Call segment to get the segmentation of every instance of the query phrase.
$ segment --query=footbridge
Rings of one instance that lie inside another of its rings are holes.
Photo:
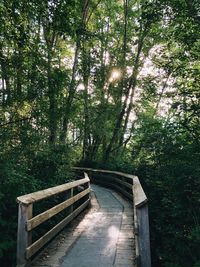
[[[18,197],[17,201],[19,205],[17,249],[17,267],[46,267],[109,267],[113,266],[118,267],[151,267],[148,210],[147,198],[144,192],[137,176],[119,172],[86,168],[73,168],[76,174],[76,180],[58,186]]]

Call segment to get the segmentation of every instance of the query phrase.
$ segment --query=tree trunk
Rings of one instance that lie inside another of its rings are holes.
[[[49,139],[49,144],[51,145],[55,145],[56,140],[57,128],[56,103],[55,89],[54,84],[52,78],[52,65],[51,67],[52,61],[52,48],[50,47],[48,47],[48,60],[47,65],[48,63],[47,71],[48,87],[49,105],[49,132],[50,130]]]
[[[145,35],[146,37],[146,32],[144,31],[140,36],[138,43],[138,46],[136,58],[134,64],[133,73],[130,78],[129,81],[128,88],[126,89],[125,96],[125,100],[122,106],[120,113],[117,118],[116,122],[110,142],[105,151],[103,156],[103,160],[105,163],[108,159],[113,148],[114,144],[118,142],[123,133],[123,129],[121,134],[120,135],[120,130],[122,126],[123,120],[127,108],[127,119],[125,119],[126,127],[127,127],[128,120],[130,113],[132,105],[132,101],[137,82],[137,78],[139,69],[139,62],[142,49],[144,41]],[[128,102],[129,94],[130,98],[131,102],[130,103],[128,107]],[[130,90],[131,92],[131,96],[130,94]]]
[[[55,45],[56,41],[56,34],[55,32],[51,27],[50,23],[47,19],[47,21],[43,23],[44,37],[46,43],[47,51],[47,82],[48,88],[49,108],[49,145],[55,145],[56,141],[57,133],[57,116],[56,111],[57,113],[56,106],[57,108],[56,100],[56,96],[55,87],[53,79],[52,61],[53,55],[53,49]]]
[[[3,93],[3,104],[9,103],[11,99],[10,83],[10,79],[8,73],[9,67],[8,60],[4,55],[2,50],[2,46],[0,46],[0,61],[2,76]]]
[[[90,54],[89,56],[90,51],[86,51],[85,44],[83,44],[83,65],[82,63],[83,71],[83,78],[85,90],[84,91],[84,129],[83,148],[83,153],[82,157],[83,159],[87,158],[89,150],[90,144],[91,146],[90,139],[90,131],[89,116],[88,97],[88,89],[90,70]]]
[[[66,101],[65,106],[65,111],[62,124],[62,128],[60,136],[60,142],[63,144],[65,144],[68,131],[68,125],[70,116],[71,108],[75,93],[76,88],[75,90],[76,83],[75,79],[77,70],[78,62],[78,58],[80,50],[80,40],[78,36],[78,39],[76,43],[76,47],[74,59],[72,74],[72,76],[69,88],[69,94]]]
[[[65,113],[63,118],[61,134],[60,135],[60,142],[63,144],[65,144],[67,136],[68,131],[68,127],[72,105],[74,97],[76,90],[76,83],[75,79],[77,71],[78,63],[78,59],[80,51],[81,39],[79,35],[81,34],[79,33],[77,33],[76,49],[75,52],[73,67],[72,71],[72,75],[70,84],[69,89],[69,94],[66,101],[65,106]],[[83,4],[82,19],[82,21],[80,27],[83,36],[83,31],[85,30],[87,18],[88,16],[89,6],[90,0],[85,0]]]

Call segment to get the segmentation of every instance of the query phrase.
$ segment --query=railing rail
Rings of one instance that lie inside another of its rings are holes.
[[[93,182],[108,186],[117,190],[123,194],[126,197],[133,202],[134,218],[135,229],[136,251],[136,255],[137,267],[151,267],[150,241],[149,227],[148,204],[148,200],[137,176],[132,175],[120,172],[111,171],[107,170],[102,170],[87,168],[75,167],[74,170],[79,171],[84,171],[88,173],[91,180]]]
[[[18,197],[17,201],[19,205],[18,222],[17,247],[17,267],[24,267],[29,266],[31,257],[48,242],[59,232],[72,220],[89,204],[90,200],[90,180],[87,174],[83,173],[85,178],[54,187],[39,191],[33,193]],[[44,222],[48,220],[70,206],[70,210],[66,217],[50,230],[32,244],[32,230]],[[51,197],[62,193],[66,193],[66,200],[47,210],[33,217],[33,205],[34,203]],[[79,205],[74,210],[73,204],[82,199],[85,201]],[[74,190],[81,186],[81,192],[74,194]],[[87,196],[86,200],[82,198]]]

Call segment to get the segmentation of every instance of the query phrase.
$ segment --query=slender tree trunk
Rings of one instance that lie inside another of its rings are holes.
[[[53,51],[56,41],[57,35],[56,37],[56,32],[52,29],[49,21],[48,20],[43,23],[44,37],[46,43],[47,51],[47,82],[48,88],[49,108],[49,145],[55,145],[56,141],[57,133],[57,116],[56,111],[57,113],[56,106],[57,108],[56,99],[56,90],[55,85],[53,79],[52,60],[53,58]]]
[[[8,60],[4,55],[2,50],[2,46],[0,46],[0,61],[2,76],[3,92],[4,97],[3,102],[5,104],[10,102],[11,98],[10,81],[9,74],[8,76],[9,67]]]
[[[140,57],[144,41],[145,35],[146,37],[146,33],[145,30],[142,34],[141,32],[140,38],[138,42],[138,46],[136,58],[134,64],[133,73],[131,77],[130,78],[128,87],[126,90],[124,103],[123,103],[121,111],[117,119],[113,132],[112,137],[109,144],[106,149],[104,153],[103,160],[105,162],[107,161],[113,148],[113,146],[119,139],[121,135],[120,134],[120,130],[122,126],[124,116],[126,112],[126,108],[129,113],[128,112],[128,116],[129,118],[131,107],[132,107],[132,103],[130,102],[130,104],[128,107],[128,102],[129,94],[132,102],[133,95],[134,97],[134,93],[137,83],[137,78],[139,69],[139,65]],[[128,119],[126,121],[126,125],[127,127]],[[131,95],[130,95],[130,91],[131,91]]]
[[[125,77],[126,75],[126,64],[127,44],[127,40],[128,20],[128,14],[129,0],[124,0],[124,29],[123,44],[122,57],[121,61],[122,75],[122,80],[119,85],[120,92],[119,101],[117,109],[121,109],[121,110],[117,119],[116,123],[111,140],[109,144],[103,154],[103,161],[106,161],[108,158],[111,151],[116,138],[120,127],[121,127],[121,123],[124,115],[128,100],[128,96],[129,92],[128,91],[125,97],[124,104],[122,104],[123,89],[127,87],[127,81]]]
[[[78,36],[78,39],[76,43],[76,48],[74,57],[74,61],[73,65],[71,81],[69,87],[69,94],[66,101],[65,106],[65,111],[62,124],[62,128],[60,136],[60,142],[63,144],[65,144],[66,139],[68,131],[68,126],[71,110],[71,108],[75,93],[76,88],[75,90],[76,83],[75,79],[77,70],[78,62],[78,58],[80,50],[80,40]]]
[[[22,74],[23,76],[22,69],[22,59],[23,55],[21,49],[20,47],[17,55],[16,70],[16,96],[18,100],[21,100],[22,92]]]
[[[75,80],[77,72],[78,62],[79,52],[80,54],[81,39],[78,32],[77,39],[73,66],[72,73],[71,81],[69,87],[69,94],[66,101],[65,106],[65,111],[62,124],[62,128],[60,136],[60,142],[63,144],[65,144],[67,136],[68,130],[69,119],[70,119],[72,105],[74,97],[76,90],[76,80]],[[88,16],[89,6],[90,0],[85,0],[83,4],[82,18],[82,22],[80,26],[80,28],[83,30],[81,31],[85,30],[87,18]]]
[[[27,30],[23,23],[21,24],[19,28],[19,33],[18,31],[19,36],[17,39],[16,44],[17,48],[15,52],[16,59],[15,63],[16,75],[16,86],[15,90],[16,98],[19,102],[21,102],[22,96],[22,87],[24,75],[23,74],[24,52],[25,52],[24,49],[27,41],[24,37],[25,35],[25,31]]]
[[[49,105],[49,128],[50,132],[49,137],[49,144],[51,145],[55,145],[56,140],[57,128],[56,109],[56,102],[55,89],[54,84],[52,78],[52,49],[50,46],[48,49],[48,60],[47,65],[48,63],[47,71],[48,87]]]
[[[83,52],[82,50],[83,56],[83,65],[82,63],[83,70],[83,74],[84,88],[85,86],[84,93],[84,129],[83,148],[83,159],[86,159],[88,156],[89,150],[90,144],[91,146],[90,139],[90,134],[89,115],[88,96],[88,89],[90,70],[90,57],[89,55],[90,51],[86,51],[86,47],[85,49],[86,44],[84,42],[83,47]]]
[[[128,16],[129,0],[124,0],[124,28],[123,43],[122,60],[121,64],[122,72],[122,82],[120,84],[120,88],[121,86],[119,101],[120,99],[120,106],[122,103],[123,89],[126,88],[127,84],[126,73],[126,61],[127,51],[128,33],[128,21],[129,17]]]

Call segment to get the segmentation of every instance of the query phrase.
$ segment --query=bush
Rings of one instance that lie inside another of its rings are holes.
[[[1,266],[15,266],[16,245],[17,235],[17,208],[16,197],[25,194],[29,192],[36,191],[39,187],[37,182],[35,178],[27,174],[23,166],[17,165],[13,162],[1,160],[0,163],[1,174],[0,179],[0,237],[1,235],[0,252]]]
[[[73,174],[70,170],[71,163],[65,150],[66,149],[56,148],[53,150],[51,149],[36,151],[34,155],[27,151],[19,154],[19,150],[8,151],[2,155],[2,159],[0,161],[0,168],[1,172],[0,179],[0,234],[1,238],[0,247],[0,261],[2,267],[11,267],[16,265],[16,252],[17,228],[18,206],[16,202],[16,198],[21,195],[37,191],[42,189],[51,187],[68,181],[73,178]]]

